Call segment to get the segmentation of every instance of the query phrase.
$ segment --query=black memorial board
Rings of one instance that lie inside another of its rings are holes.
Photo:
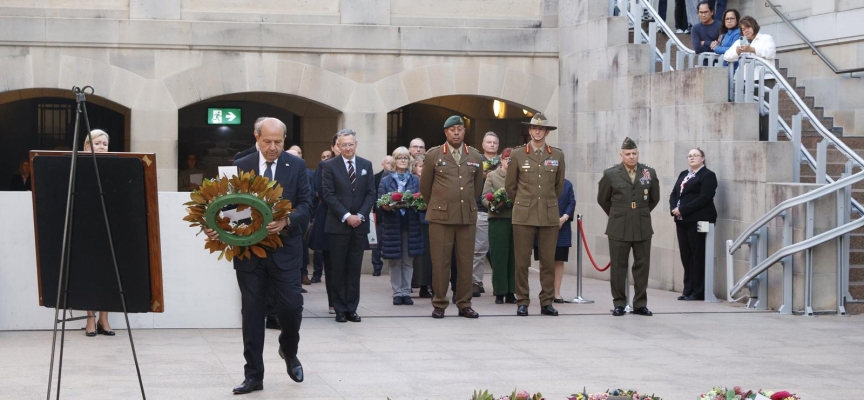
[[[113,156],[109,154],[98,154],[97,159],[119,272],[126,297],[128,312],[139,313],[151,311],[151,277],[145,180],[145,167],[139,158]],[[92,156],[81,153],[78,157],[70,258],[68,309],[123,312],[98,189]],[[34,215],[38,239],[37,252],[40,283],[40,304],[53,309],[57,304],[57,290],[66,208],[71,155],[67,153],[61,156],[43,156],[37,153],[32,159],[34,194]]]

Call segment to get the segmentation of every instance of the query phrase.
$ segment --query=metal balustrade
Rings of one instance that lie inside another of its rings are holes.
[[[748,308],[767,309],[767,269],[779,262],[783,267],[783,303],[778,311],[782,314],[792,314],[792,255],[799,252],[805,252],[805,314],[812,315],[812,253],[814,247],[832,240],[837,240],[837,315],[845,315],[845,302],[856,301],[849,295],[849,233],[864,226],[864,207],[851,197],[852,184],[864,181],[864,170],[852,175],[853,168],[863,169],[864,160],[826,128],[770,61],[750,54],[742,54],[737,71],[733,64],[723,67],[721,56],[713,53],[697,54],[678,39],[674,32],[659,16],[650,3],[643,0],[609,0],[609,14],[626,16],[633,31],[634,43],[651,45],[653,58],[648,73],[655,73],[657,63],[661,63],[663,72],[700,67],[728,68],[729,100],[733,102],[758,103],[760,115],[768,115],[768,141],[777,141],[781,131],[793,144],[793,182],[800,182],[800,167],[804,162],[816,173],[816,183],[824,186],[782,202],[749,226],[734,240],[727,240],[727,277],[728,301],[736,301],[748,296]],[[828,196],[836,196],[836,227],[814,236],[815,202]],[[827,174],[827,146],[832,146],[847,158],[845,173],[837,181]],[[784,221],[781,233],[782,247],[772,254],[768,254],[768,223],[779,217]],[[745,244],[750,247],[749,271],[736,282],[734,278],[734,254]],[[794,244],[790,208],[805,206],[804,221],[805,239]],[[807,119],[821,137],[814,156],[802,143],[802,125]],[[781,91],[799,110],[792,118],[791,128],[779,114]],[[663,51],[656,47],[658,30],[669,38]],[[738,299],[734,297],[746,287],[750,293]],[[650,19],[647,32],[643,28],[643,15]],[[675,66],[671,65],[673,46],[677,54]],[[852,221],[850,215],[856,211],[862,218]],[[765,74],[773,75],[774,79],[766,83]],[[746,78],[756,76],[758,67],[758,79]]]

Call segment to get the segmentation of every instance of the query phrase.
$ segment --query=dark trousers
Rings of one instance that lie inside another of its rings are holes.
[[[321,251],[314,251],[312,260],[313,264],[313,276],[320,278],[323,272],[323,256]]]
[[[330,251],[325,250],[320,252],[322,260],[324,273],[325,277],[325,290],[327,294],[328,300],[328,307],[333,307],[333,302],[331,284],[332,283],[331,276],[332,271],[331,269],[331,265]]]
[[[516,292],[515,279],[515,258],[512,225],[512,220],[509,218],[489,218],[489,235],[492,272],[493,294],[497,296],[502,295],[511,294]]]
[[[683,30],[687,29],[689,24],[688,22],[686,8],[685,0],[675,0],[675,28]]]
[[[705,240],[706,234],[697,232],[697,223],[687,223],[677,222],[676,229],[681,259],[684,269],[684,289],[682,294],[686,296],[692,296],[704,299],[705,263]]]
[[[721,21],[721,24],[725,23],[724,22],[723,13],[725,13],[727,0],[716,0],[715,7],[713,8],[714,12],[714,19],[717,20]]]
[[[650,265],[650,258],[651,240],[638,241],[634,242],[628,241],[621,241],[608,239],[611,262],[610,285],[614,307],[623,307],[627,306],[626,291],[626,280],[628,271],[629,255],[632,248],[634,259],[632,270],[634,281],[634,290],[633,305],[634,309],[647,306],[647,289]]]
[[[667,12],[667,0],[659,0],[658,5],[658,10],[657,10],[660,17],[662,19],[665,21]]]
[[[376,233],[379,241],[378,245],[372,249],[371,259],[374,271],[381,271],[383,266],[383,262],[381,258],[381,245],[380,241],[382,237],[382,232],[378,224],[375,228],[376,229]]]
[[[331,273],[328,277],[332,294],[332,301],[334,309],[337,313],[356,312],[359,302],[360,279],[362,262],[367,235],[359,233],[352,233],[348,234],[329,234],[329,248],[338,250],[330,252],[331,266]]]
[[[244,372],[245,379],[263,380],[264,374],[263,349],[265,336],[265,282],[269,282],[273,289],[273,300],[281,326],[281,333],[279,337],[279,344],[286,357],[290,359],[297,355],[299,340],[299,331],[302,319],[303,301],[299,271],[299,260],[286,269],[280,269],[269,256],[268,258],[260,260],[255,269],[249,272],[237,270],[236,275],[241,294],[242,310],[242,329],[245,361]],[[296,250],[296,255],[301,250],[302,242],[298,240],[286,240],[284,245]]]

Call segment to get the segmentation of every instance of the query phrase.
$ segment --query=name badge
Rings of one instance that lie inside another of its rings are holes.
[[[551,160],[545,160],[544,165],[547,166],[555,166],[555,167],[559,166],[559,161],[554,159],[549,159]]]

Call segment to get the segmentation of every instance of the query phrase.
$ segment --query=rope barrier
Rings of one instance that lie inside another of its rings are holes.
[[[610,268],[611,264],[611,261],[604,267],[602,269],[598,267],[588,247],[586,236],[584,232],[583,225],[581,219],[577,223],[584,247],[589,259],[596,270],[600,272],[603,272]]]

